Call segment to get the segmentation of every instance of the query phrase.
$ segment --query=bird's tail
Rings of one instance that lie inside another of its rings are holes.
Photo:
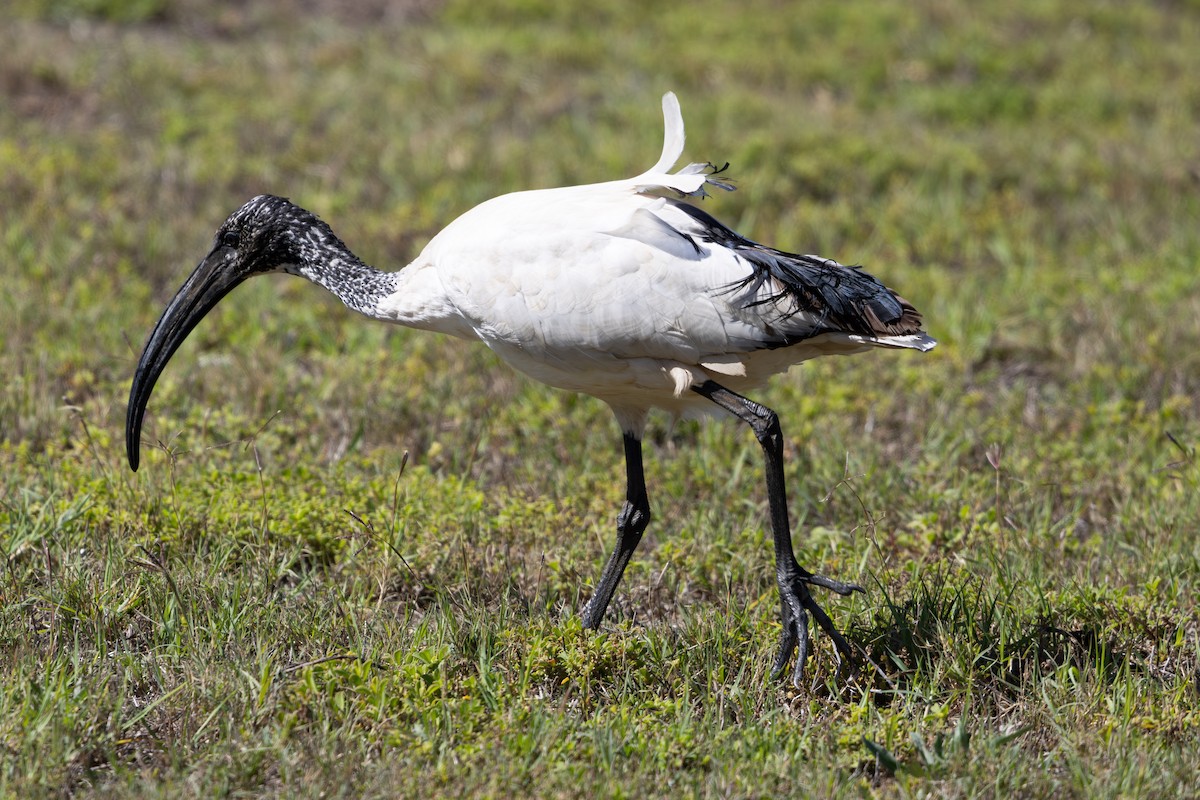
[[[667,92],[662,99],[664,122],[664,142],[659,160],[646,172],[633,179],[637,191],[646,194],[655,194],[667,189],[686,196],[706,196],[705,186],[710,185],[727,190],[734,190],[734,185],[715,178],[724,168],[716,168],[712,163],[691,163],[675,173],[669,172],[682,155],[686,139],[685,129],[679,102],[674,92]]]
[[[664,139],[662,151],[658,162],[645,174],[667,174],[681,156],[684,149],[686,139],[685,128],[679,102],[674,92],[668,92],[663,95],[662,104],[664,123]]]

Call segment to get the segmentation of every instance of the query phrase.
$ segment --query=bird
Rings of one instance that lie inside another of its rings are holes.
[[[504,194],[472,207],[436,234],[410,264],[397,271],[381,271],[360,261],[322,218],[282,197],[258,194],[232,213],[216,231],[211,248],[165,308],[147,340],[133,375],[127,410],[126,443],[130,469],[137,471],[143,418],[154,387],[172,355],[200,321],[231,290],[253,276],[280,272],[305,277],[368,318],[482,342],[512,368],[550,386],[599,398],[610,406],[623,437],[626,497],[616,519],[616,543],[581,614],[584,629],[599,629],[625,569],[652,518],[644,473],[642,441],[649,412],[656,408],[675,418],[727,413],[748,426],[761,446],[783,628],[770,676],[779,680],[794,657],[792,680],[798,689],[810,650],[809,615],[833,642],[839,666],[853,658],[849,645],[809,589],[817,586],[843,596],[865,591],[860,585],[828,578],[801,567],[794,553],[785,486],[783,433],[778,413],[746,396],[773,376],[814,357],[883,348],[928,351],[935,346],[914,306],[861,268],[818,256],[791,253],[749,240],[697,206],[710,189],[731,190],[735,187],[713,162],[693,163],[672,172],[684,149],[685,130],[678,98],[670,91],[661,98],[665,133],[660,158],[649,170],[633,178]]]

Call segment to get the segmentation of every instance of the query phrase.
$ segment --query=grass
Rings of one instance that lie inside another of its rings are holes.
[[[713,3],[379,3],[273,2],[223,9],[192,0],[18,0],[0,35],[0,372],[0,794],[7,796],[563,796],[1190,797],[1200,763],[1200,465],[1200,191],[1200,8],[1194,3]],[[870,589],[826,606],[865,661],[856,680],[838,682],[829,641],[819,638],[803,692],[766,677],[779,629],[757,445],[736,425],[654,422],[647,468],[656,519],[629,569],[603,634],[582,633],[577,614],[611,544],[622,490],[618,432],[601,403],[529,384],[475,345],[365,323],[299,280],[256,280],[234,292],[180,350],[153,397],[140,473],[124,467],[123,416],[132,367],[149,328],[228,212],[259,191],[282,193],[321,213],[368,262],[400,266],[452,216],[499,192],[636,175],[659,151],[658,97],[669,88],[682,97],[692,159],[729,160],[740,188],[710,209],[758,240],[866,265],[918,305],[941,346],[925,357],[888,353],[810,363],[778,379],[759,398],[780,411],[788,441],[789,490],[803,564]]]

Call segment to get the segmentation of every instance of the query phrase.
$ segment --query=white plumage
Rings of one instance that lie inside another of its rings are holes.
[[[751,425],[764,448],[784,626],[776,673],[799,645],[795,674],[797,682],[807,653],[807,613],[812,613],[845,656],[850,650],[806,589],[815,584],[846,594],[860,587],[820,578],[800,568],[792,554],[782,476],[782,443],[774,413],[740,396],[773,375],[814,356],[853,353],[875,347],[930,349],[936,343],[922,331],[914,308],[865,272],[818,257],[786,253],[747,240],[682,198],[705,196],[707,187],[730,188],[711,164],[693,164],[671,173],[684,148],[684,127],[677,99],[669,92],[663,99],[665,134],[661,157],[649,171],[627,180],[507,194],[480,204],[446,226],[408,267],[390,274],[364,265],[317,216],[281,198],[265,195],[250,200],[219,228],[212,250],[168,306],[146,345],[131,389],[127,441],[131,466],[136,470],[143,412],[157,377],[190,330],[231,288],[252,275],[280,271],[301,275],[325,287],[358,312],[380,320],[480,340],[513,367],[546,384],[599,397],[612,407],[625,437],[627,500],[618,521],[618,545],[584,614],[585,625],[597,627],[650,515],[642,473],[640,442],[648,410],[657,407],[680,416],[723,408]]]
[[[786,348],[763,349],[781,330],[803,337],[818,326],[815,313],[771,302],[752,305],[777,290],[765,282],[752,299],[729,289],[753,273],[750,263],[730,249],[704,240],[705,226],[663,195],[700,196],[711,182],[724,189],[707,164],[691,164],[673,175],[668,172],[683,153],[684,129],[677,98],[670,92],[662,98],[666,130],[661,158],[649,171],[627,180],[508,194],[484,202],[451,222],[399,276],[399,286],[369,314],[381,319],[481,340],[512,366],[546,384],[599,397],[613,406],[625,431],[641,436],[646,409],[656,406],[677,414],[713,411],[712,403],[686,389],[715,377],[739,393],[763,384],[769,376],[817,355],[858,352],[874,345],[930,349],[934,343],[925,333],[874,337],[842,332],[823,333]]]

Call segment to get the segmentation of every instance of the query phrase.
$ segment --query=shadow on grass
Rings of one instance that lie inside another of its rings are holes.
[[[917,580],[907,598],[900,598],[880,585],[885,609],[875,617],[875,624],[850,630],[848,639],[871,660],[860,675],[873,675],[871,690],[883,707],[908,693],[937,691],[939,685],[972,685],[1014,698],[1026,690],[1027,683],[1071,666],[1103,683],[1113,683],[1125,672],[1159,679],[1167,677],[1154,655],[1176,649],[1177,620],[1147,619],[1108,603],[1085,609],[1055,609],[1046,602],[1035,612],[1019,608],[1008,595],[971,576],[961,577],[947,571],[941,571]],[[1175,662],[1182,669],[1185,658]]]

